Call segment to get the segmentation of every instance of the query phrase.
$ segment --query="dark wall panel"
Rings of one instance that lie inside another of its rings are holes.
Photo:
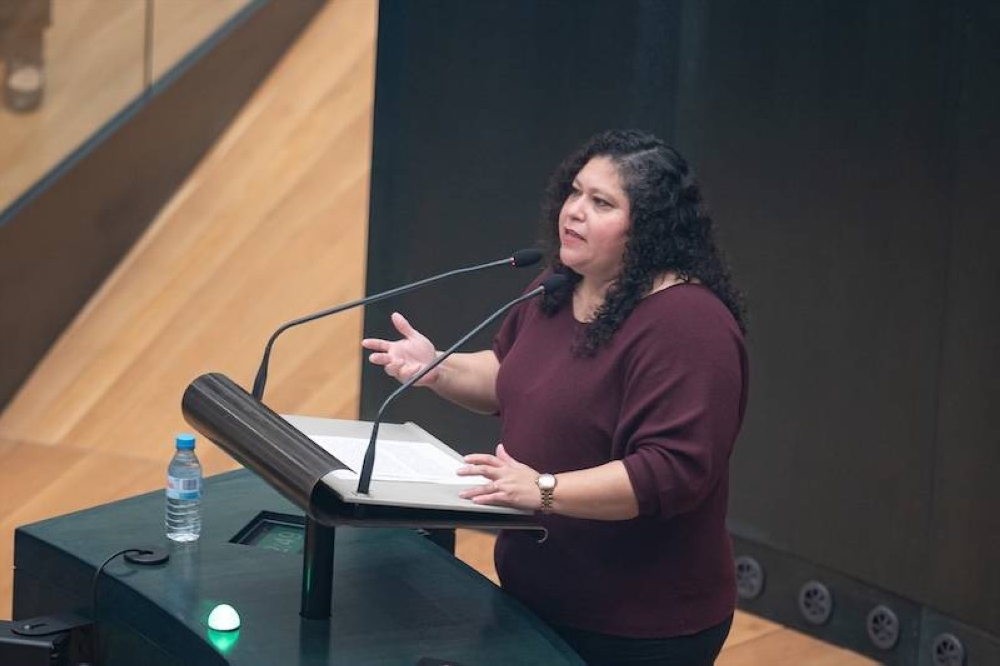
[[[831,3],[731,2],[698,4],[697,13],[686,18],[681,64],[696,63],[680,80],[677,142],[698,166],[751,304],[752,389],[750,410],[735,458],[732,516],[738,531],[835,569],[847,571],[891,590],[918,590],[922,584],[932,463],[940,328],[944,308],[948,229],[942,186],[946,173],[942,87],[949,58],[947,25],[932,2]]]
[[[751,396],[747,420],[733,462],[732,529],[743,541],[847,579],[861,616],[835,622],[864,631],[863,603],[882,595],[1000,636],[1000,490],[1000,447],[988,415],[1000,399],[1000,322],[995,305],[1000,279],[998,264],[997,126],[1000,110],[1000,8],[987,0],[891,0],[861,3],[767,1],[425,3],[386,1],[381,4],[368,291],[372,292],[530,243],[543,179],[566,151],[599,127],[631,125],[653,130],[679,147],[700,174],[709,204],[750,305]],[[515,292],[528,277],[493,273],[367,312],[366,333],[386,334],[389,311],[400,307],[442,347]],[[465,450],[488,448],[495,434],[484,421],[416,391],[393,411],[393,419],[415,419]],[[369,417],[395,383],[366,368],[362,412]],[[775,589],[793,589],[803,581],[783,580]]]
[[[950,125],[953,142],[953,194],[949,211],[952,221],[949,272],[941,278],[947,283],[948,302],[943,334],[943,356],[934,465],[933,508],[928,544],[928,596],[942,612],[961,617],[994,634],[1000,634],[1000,487],[1000,444],[996,416],[1000,399],[1000,268],[996,259],[1000,243],[1000,189],[996,186],[1000,165],[1000,4],[966,1],[956,17],[957,66],[955,71],[953,121]]]
[[[906,596],[995,634],[1000,633],[1000,577],[994,564],[1000,553],[1000,495],[994,482],[1000,467],[1000,447],[988,414],[997,402],[1000,324],[994,307],[1000,276],[993,254],[998,246],[996,187],[1000,75],[1000,15],[995,4],[971,1],[957,5],[928,1],[816,5],[804,3],[688,3],[684,19],[676,128],[678,146],[697,163],[751,302],[752,403],[734,462],[732,523],[736,532]]]
[[[494,2],[384,0],[380,3],[371,212],[367,292],[372,293],[451,268],[501,257],[510,250],[533,245],[538,235],[539,206],[547,177],[564,156],[596,131],[617,126],[639,126],[664,134],[669,132],[673,77],[662,77],[663,63],[675,60],[677,23],[672,2],[537,2],[533,0]],[[517,296],[537,272],[497,269],[366,309],[365,335],[393,335],[388,316],[397,308],[443,349],[499,306]],[[398,400],[387,414],[390,420],[415,420],[462,450],[485,450],[496,442],[497,424],[444,404],[426,391],[416,390]],[[396,384],[367,366],[363,376],[362,413],[369,418]],[[492,337],[489,331],[469,345],[472,349],[489,347]]]

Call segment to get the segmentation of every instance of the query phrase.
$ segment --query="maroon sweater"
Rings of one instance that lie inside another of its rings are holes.
[[[704,286],[685,284],[658,291],[641,301],[609,343],[593,357],[573,357],[570,344],[583,326],[575,320],[569,305],[550,317],[543,315],[537,302],[528,301],[509,313],[493,345],[501,364],[496,385],[502,421],[502,442],[513,457],[541,472],[556,473],[587,468],[622,459],[638,500],[640,517],[621,521],[600,521],[551,516],[541,518],[550,535],[541,544],[531,532],[503,531],[497,542],[495,557],[503,588],[552,624],[629,637],[650,638],[691,634],[719,623],[733,612],[736,599],[732,548],[725,524],[729,481],[728,462],[742,419],[747,398],[748,366],[742,335],[726,307]]]

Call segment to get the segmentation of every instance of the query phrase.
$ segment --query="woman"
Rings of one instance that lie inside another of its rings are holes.
[[[589,663],[712,664],[728,633],[736,598],[731,544],[725,527],[729,458],[746,405],[748,375],[742,305],[713,239],[712,222],[700,209],[700,191],[683,158],[656,138],[638,131],[612,131],[597,135],[559,167],[551,180],[545,212],[551,244],[549,270],[567,273],[573,286],[511,310],[490,350],[452,356],[421,382],[443,397],[475,411],[500,414],[502,439],[494,454],[471,454],[460,474],[485,476],[490,483],[463,492],[470,501],[537,511],[550,536],[540,543],[527,532],[502,532],[494,556],[503,587],[550,623]],[[403,382],[435,357],[435,347],[398,313],[391,316],[402,340],[364,339],[372,361]]]

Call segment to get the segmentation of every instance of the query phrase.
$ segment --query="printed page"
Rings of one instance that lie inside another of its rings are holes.
[[[465,477],[456,475],[456,470],[465,463],[450,456],[433,445],[425,442],[379,439],[376,445],[376,455],[372,478],[378,480],[428,482],[468,486],[486,483],[488,480],[480,476]],[[337,477],[347,479],[358,479],[363,463],[364,455],[369,443],[368,439],[335,436],[311,435],[311,439],[354,471],[340,470],[333,472]]]

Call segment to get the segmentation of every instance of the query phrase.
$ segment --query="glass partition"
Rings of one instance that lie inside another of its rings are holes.
[[[184,58],[207,40],[229,20],[250,4],[252,0],[153,0],[152,5],[152,57],[151,69],[153,82],[159,80]]]
[[[262,0],[0,0],[0,71],[3,77],[3,97],[0,101],[0,215],[134,101],[151,86],[250,4],[259,4]]]

